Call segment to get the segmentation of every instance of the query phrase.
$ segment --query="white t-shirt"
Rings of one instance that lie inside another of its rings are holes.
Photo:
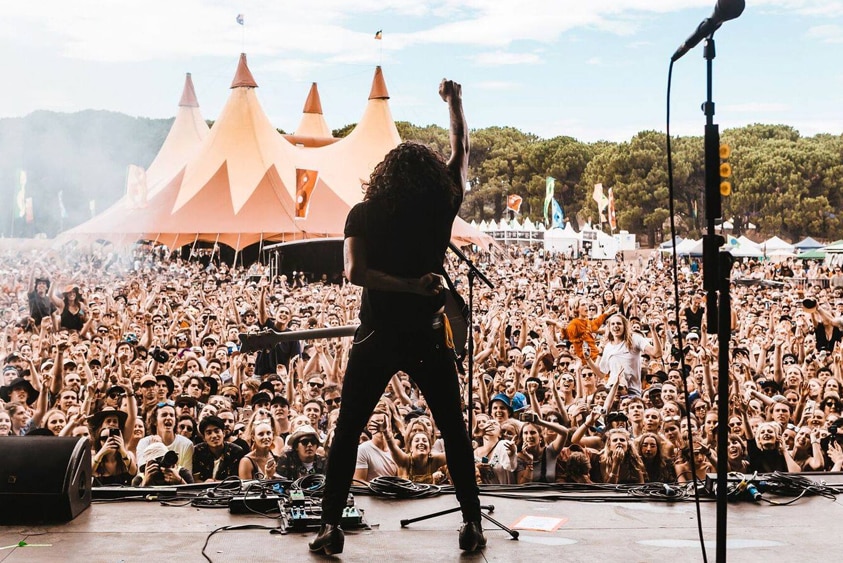
[[[193,457],[194,445],[189,439],[177,434],[173,442],[167,446],[168,450],[175,451],[179,456],[178,465],[186,469],[191,473],[193,472]],[[146,448],[152,441],[153,436],[146,436],[139,441],[136,449],[138,461],[144,459],[143,454]]]
[[[367,473],[366,480],[371,481],[377,477],[392,476],[396,476],[398,471],[398,467],[392,457],[390,452],[381,450],[370,440],[359,445],[358,447],[355,470],[366,469]]]
[[[606,343],[599,363],[600,370],[609,374],[617,373],[620,367],[625,375],[629,386],[629,394],[641,397],[642,388],[641,377],[641,355],[644,349],[650,346],[650,341],[638,333],[632,333],[632,350],[629,350],[625,341],[618,343]]]

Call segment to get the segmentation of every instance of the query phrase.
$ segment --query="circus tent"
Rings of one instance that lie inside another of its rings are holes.
[[[174,247],[201,241],[224,243],[238,250],[260,241],[285,241],[342,236],[345,218],[350,207],[362,200],[362,187],[376,164],[401,141],[388,104],[389,97],[381,68],[376,69],[368,101],[361,120],[348,136],[342,139],[333,138],[324,118],[316,84],[311,87],[299,126],[293,135],[282,135],[271,125],[256,96],[257,85],[243,54],[240,58],[229,98],[214,125],[188,157],[176,165],[175,152],[165,143],[149,170],[177,170],[167,181],[158,183],[142,206],[129,209],[124,202],[67,234],[93,234],[111,240],[151,240]],[[471,242],[488,248],[492,239],[458,218],[454,223],[453,238],[462,243]],[[195,99],[191,84],[182,100]],[[310,184],[303,190],[302,178],[310,178]]]

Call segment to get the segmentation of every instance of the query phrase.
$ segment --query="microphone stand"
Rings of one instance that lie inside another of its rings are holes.
[[[712,100],[712,62],[716,55],[713,33],[705,41],[704,56],[707,62],[707,101],[702,105],[706,118],[704,142],[705,164],[705,195],[707,234],[703,236],[703,284],[706,294],[707,333],[712,334],[716,332],[718,341],[718,368],[719,378],[717,387],[719,420],[717,438],[716,533],[716,562],[726,563],[727,533],[728,451],[728,430],[723,423],[729,416],[729,349],[731,330],[730,276],[733,259],[731,253],[719,250],[724,242],[723,237],[715,234],[715,220],[722,216],[719,164],[719,148],[720,144],[719,127],[713,121],[715,106]]]
[[[471,442],[471,430],[473,426],[473,400],[474,344],[474,326],[473,321],[474,305],[473,292],[474,281],[477,277],[492,290],[495,286],[453,242],[449,242],[449,248],[458,258],[468,266],[468,282],[469,294],[468,307],[469,311],[467,322],[468,327],[467,344],[468,366],[466,396],[466,402],[468,413],[468,426],[467,433]],[[518,540],[519,532],[511,529],[482,511],[486,509],[489,513],[494,511],[494,505],[481,505],[481,517],[490,522],[509,534],[513,539]],[[460,506],[410,519],[403,519],[399,522],[402,528],[412,523],[441,516],[459,511]]]

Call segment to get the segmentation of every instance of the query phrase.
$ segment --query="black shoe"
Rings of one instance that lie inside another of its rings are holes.
[[[311,552],[322,553],[326,555],[333,555],[342,553],[344,545],[344,533],[339,525],[323,524],[320,529],[315,539],[308,544]]]
[[[459,547],[463,550],[473,552],[486,546],[486,539],[483,533],[481,521],[465,522],[459,531]]]

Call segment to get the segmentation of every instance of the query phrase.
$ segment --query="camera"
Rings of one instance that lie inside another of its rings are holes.
[[[525,422],[529,422],[533,423],[538,420],[538,416],[535,412],[529,411],[524,412],[520,413],[519,417],[520,421]]]
[[[166,469],[173,468],[177,464],[179,457],[177,452],[173,451],[168,451],[166,454],[154,460],[158,465],[160,469]]]
[[[121,432],[120,429],[116,428],[112,428],[110,429],[109,430],[109,437],[121,436]]]

